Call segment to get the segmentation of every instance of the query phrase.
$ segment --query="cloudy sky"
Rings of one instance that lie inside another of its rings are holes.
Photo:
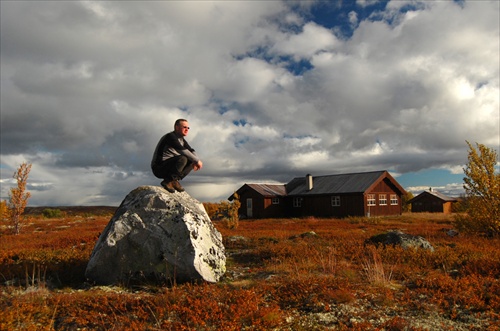
[[[160,184],[149,169],[152,153],[160,136],[172,130],[176,118],[188,118],[191,129],[187,139],[204,162],[204,168],[182,181],[189,194],[201,201],[221,201],[245,183],[285,183],[298,176],[389,170],[406,189],[415,192],[430,187],[449,194],[461,193],[464,166],[467,161],[467,141],[484,144],[498,151],[500,143],[499,94],[499,1],[407,1],[348,0],[335,2],[259,1],[109,1],[1,1],[1,199],[7,199],[14,171],[23,161],[33,164],[27,187],[32,195],[29,206],[118,205],[136,186]]]

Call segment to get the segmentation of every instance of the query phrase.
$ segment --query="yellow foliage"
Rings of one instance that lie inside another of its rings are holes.
[[[0,221],[9,220],[10,218],[10,211],[7,205],[7,201],[3,200],[0,203]]]
[[[238,194],[234,193],[232,202],[222,200],[218,203],[204,203],[204,206],[210,218],[214,220],[222,220],[225,226],[230,229],[238,228],[239,216],[238,211],[241,205]]]
[[[500,235],[500,174],[494,169],[497,162],[497,155],[495,151],[481,144],[476,144],[477,149],[468,142],[467,143],[469,147],[468,163],[465,169],[464,188],[466,192],[467,202],[467,216],[458,216],[456,220],[457,227],[462,230],[472,232],[484,232],[490,235]]]
[[[411,203],[408,202],[415,196],[410,192],[405,192],[407,193],[402,196],[402,201],[403,211],[406,212],[410,212],[411,210]]]

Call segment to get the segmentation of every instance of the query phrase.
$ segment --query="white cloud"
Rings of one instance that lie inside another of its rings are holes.
[[[380,0],[356,0],[356,4],[362,7],[367,7],[376,4],[380,2]]]
[[[329,51],[333,49],[337,41],[336,37],[329,30],[314,23],[308,23],[303,26],[303,31],[299,34],[288,35],[284,40],[278,40],[271,50],[278,53],[293,55],[298,61],[301,58],[309,58],[319,52]]]
[[[193,195],[203,200],[217,201],[227,197],[245,181],[286,181],[306,173],[331,173],[386,169],[401,173],[433,168],[459,172],[468,155],[465,140],[497,146],[499,133],[499,5],[498,1],[440,2],[391,1],[384,12],[374,12],[366,20],[352,12],[343,13],[355,29],[349,39],[336,38],[335,28],[323,27],[302,13],[291,9],[286,2],[126,2],[1,2],[1,162],[2,198],[6,197],[13,171],[24,160],[34,163],[30,177],[34,203],[42,204],[118,204],[129,191],[140,185],[159,184],[149,171],[151,154],[159,138],[171,129],[176,118],[188,118],[192,129],[187,139],[201,156],[205,165],[202,171],[189,176],[184,184]],[[379,2],[357,1],[359,8],[378,8]],[[308,10],[314,3],[296,5],[302,10]],[[306,64],[302,71],[292,69]]]

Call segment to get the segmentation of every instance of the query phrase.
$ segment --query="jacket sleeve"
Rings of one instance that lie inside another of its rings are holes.
[[[195,163],[199,161],[199,158],[196,153],[194,149],[190,147],[186,140],[184,142],[185,144],[184,149],[179,151],[180,154],[186,156],[191,162],[195,162]]]

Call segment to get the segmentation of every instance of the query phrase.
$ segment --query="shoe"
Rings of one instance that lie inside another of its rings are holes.
[[[174,180],[172,183],[173,188],[179,192],[181,192],[185,191],[181,184],[180,184],[178,180]]]
[[[173,185],[173,181],[167,182],[169,181],[164,180],[161,182],[161,186],[167,190],[168,192],[173,193],[175,192],[175,189]]]

